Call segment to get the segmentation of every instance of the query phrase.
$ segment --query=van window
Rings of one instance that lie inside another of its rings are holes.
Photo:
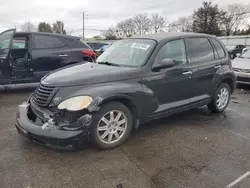
[[[218,57],[220,58],[224,58],[226,55],[224,50],[220,43],[216,40],[214,39],[212,39],[212,41],[218,53]]]
[[[201,37],[203,38],[188,38],[187,41],[188,53],[190,58],[190,62],[192,63],[203,62],[207,62],[215,59],[214,54],[213,48],[211,44],[208,39],[204,37],[205,38]]]
[[[33,44],[33,48],[38,49],[55,48],[59,48],[65,46],[65,45],[59,38],[55,36],[50,36],[42,35],[38,34],[40,35],[35,35],[34,37]]]

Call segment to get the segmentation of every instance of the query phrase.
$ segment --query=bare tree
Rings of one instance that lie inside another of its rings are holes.
[[[127,19],[123,21],[122,21],[117,24],[117,34],[119,34],[119,38],[125,36],[125,37],[129,37],[133,35],[134,33],[134,23],[132,19]]]
[[[154,14],[152,14],[151,21],[151,26],[155,33],[159,32],[159,30],[163,28],[165,25],[166,27],[167,22],[165,18],[156,13]]]
[[[106,40],[114,40],[118,39],[116,31],[116,29],[117,28],[111,27],[106,31],[104,31],[102,35],[104,36]]]
[[[147,14],[139,14],[133,17],[133,21],[135,28],[135,33],[140,35],[149,32],[151,26],[150,22],[151,23],[150,19],[148,18]]]
[[[37,31],[37,27],[33,24],[29,22],[25,22],[25,23],[21,25],[21,29],[22,31],[31,32],[36,32]]]
[[[222,24],[223,28],[225,31],[227,36],[232,35],[234,31],[238,30],[239,26],[243,23],[245,19],[249,18],[250,14],[250,7],[249,5],[239,4],[230,4],[232,5],[228,5],[227,10],[226,8],[225,13],[224,15]]]
[[[191,32],[192,30],[192,23],[193,25],[192,17],[190,16],[188,17],[182,17],[180,18],[176,21],[175,21],[169,25],[169,29],[170,31],[185,32]]]

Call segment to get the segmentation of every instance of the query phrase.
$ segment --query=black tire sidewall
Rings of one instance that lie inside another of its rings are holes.
[[[222,83],[217,89],[213,97],[213,103],[215,111],[219,113],[224,111],[227,107],[230,101],[231,95],[231,90],[230,86],[226,83]],[[229,93],[229,97],[227,103],[224,108],[220,109],[218,108],[217,103],[217,97],[219,93],[222,88],[226,88],[227,89]]]
[[[94,145],[100,149],[110,149],[118,146],[124,143],[128,138],[132,130],[133,124],[133,118],[130,110],[123,104],[119,102],[110,102],[108,103],[107,103],[102,106],[101,107],[98,112],[97,112],[92,115],[91,132],[91,140]],[[127,129],[125,133],[122,138],[118,141],[112,144],[108,144],[104,143],[98,138],[97,131],[97,127],[100,120],[107,112],[111,111],[114,110],[118,110],[123,112],[127,119]]]

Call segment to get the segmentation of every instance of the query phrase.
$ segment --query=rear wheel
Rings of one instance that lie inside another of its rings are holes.
[[[132,119],[132,115],[129,109],[124,105],[118,102],[112,102],[106,104],[100,108],[100,111],[93,115],[91,138],[92,136],[92,143],[96,146],[101,149],[110,149],[120,145],[124,143],[128,138],[132,129],[133,120]]]
[[[231,94],[231,90],[230,86],[226,83],[222,83],[216,90],[213,96],[211,103],[210,103],[207,105],[208,107],[212,112],[219,113],[223,112],[227,107],[229,103]]]

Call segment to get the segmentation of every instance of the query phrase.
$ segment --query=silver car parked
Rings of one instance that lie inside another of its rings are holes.
[[[245,49],[243,53],[243,54],[240,55],[232,61],[232,66],[237,77],[237,83],[244,84],[250,84],[250,49]]]

